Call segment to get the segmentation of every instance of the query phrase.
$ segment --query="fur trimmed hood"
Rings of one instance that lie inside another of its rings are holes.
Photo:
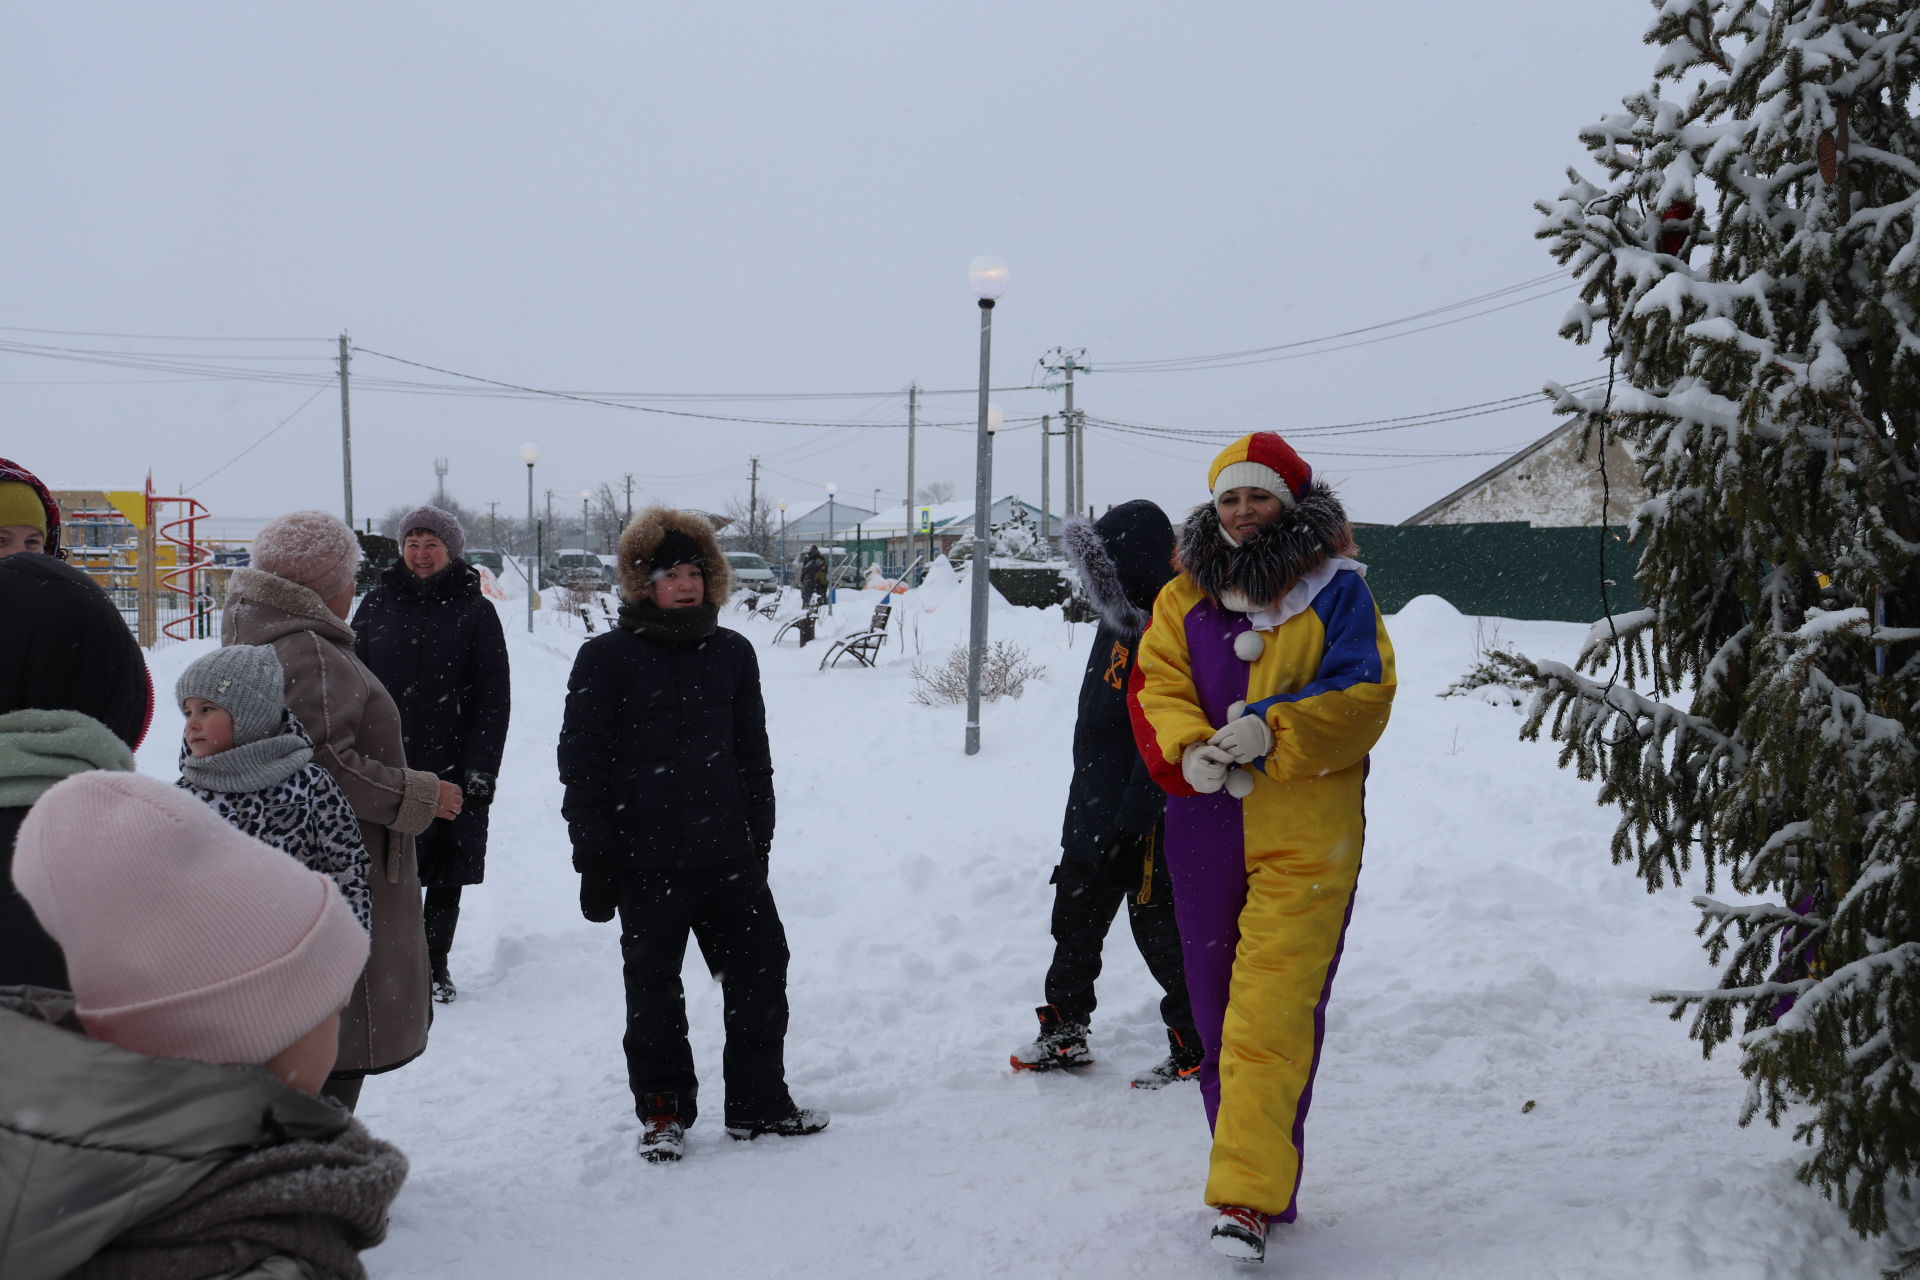
[[[1279,600],[1296,579],[1333,557],[1354,555],[1355,547],[1349,518],[1329,486],[1316,480],[1295,504],[1237,548],[1228,543],[1212,502],[1192,509],[1181,528],[1177,553],[1177,567],[1188,575],[1216,605],[1230,591],[1261,608]]]
[[[1172,560],[1174,545],[1171,521],[1157,505],[1141,498],[1116,506],[1094,522],[1082,517],[1072,517],[1062,526],[1062,550],[1078,572],[1088,598],[1106,626],[1126,636],[1138,636],[1146,629],[1157,592],[1176,575]]]
[[[654,553],[669,531],[677,532],[697,544],[709,604],[724,605],[732,592],[731,566],[721,551],[713,526],[704,516],[684,510],[655,507],[638,512],[619,538],[617,557],[618,583],[623,600],[630,603],[650,596],[644,591],[651,585],[651,562]]]

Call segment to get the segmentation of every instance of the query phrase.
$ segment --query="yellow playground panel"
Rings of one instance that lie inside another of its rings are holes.
[[[197,522],[208,514],[203,505],[193,498],[155,495],[150,476],[144,489],[56,489],[51,492],[60,511],[63,545],[70,563],[91,575],[114,600],[144,647],[213,634],[213,553],[197,536]],[[169,520],[167,506],[185,508]]]

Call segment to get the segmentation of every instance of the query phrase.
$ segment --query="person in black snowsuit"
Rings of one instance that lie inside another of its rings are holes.
[[[636,1112],[644,1123],[639,1152],[650,1161],[678,1159],[698,1111],[698,1084],[689,1043],[681,973],[689,931],[722,989],[726,1038],[723,1063],[726,1130],[733,1138],[814,1133],[828,1124],[826,1113],[797,1108],[785,1082],[788,943],[766,878],[776,822],[772,769],[756,655],[748,639],[717,624],[732,578],[710,524],[698,513],[656,508],[639,513],[619,539],[618,572],[623,600],[618,627],[581,645],[571,674],[557,756],[575,868],[581,873],[581,909],[590,922],[620,918],[627,1012],[625,1052]]]
[[[1094,1061],[1087,1043],[1104,940],[1122,901],[1126,901],[1133,937],[1152,975],[1165,991],[1160,1010],[1168,1032],[1170,1056],[1133,1079],[1134,1087],[1152,1088],[1195,1077],[1203,1055],[1190,1008],[1168,874],[1160,857],[1165,797],[1139,756],[1129,718],[1127,687],[1156,594],[1172,576],[1173,531],[1166,515],[1150,501],[1134,500],[1111,509],[1096,522],[1076,517],[1063,526],[1063,544],[1100,619],[1082,683],[1073,743],[1074,768],[1062,829],[1062,859],[1053,872],[1055,895],[1051,926],[1056,949],[1045,980],[1046,1004],[1037,1009],[1041,1033],[1032,1045],[1011,1057],[1016,1070],[1048,1070],[1083,1067]]]
[[[462,559],[465,533],[454,515],[428,504],[409,513],[397,525],[403,557],[381,572],[381,584],[367,594],[353,617],[356,652],[392,695],[400,711],[408,767],[433,773],[461,788],[465,803],[452,820],[436,819],[416,841],[419,875],[424,891],[424,921],[434,998],[444,1004],[457,998],[448,963],[464,887],[484,881],[490,809],[505,743],[511,704],[509,663],[499,614],[482,592],[479,572]]]
[[[10,869],[16,836],[32,802],[63,778],[87,770],[134,771],[133,755],[152,720],[152,685],[140,648],[112,601],[88,575],[48,554],[19,554],[0,558],[0,985],[36,986],[65,991],[70,985],[64,955],[15,888]]]

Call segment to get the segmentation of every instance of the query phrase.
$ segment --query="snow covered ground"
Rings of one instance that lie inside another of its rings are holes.
[[[1018,701],[988,704],[979,756],[962,755],[964,709],[911,702],[913,650],[933,660],[966,636],[966,593],[927,591],[878,669],[815,670],[825,646],[769,648],[773,623],[729,616],[760,647],[781,806],[773,878],[792,946],[789,1078],[800,1103],[832,1110],[833,1127],[808,1140],[729,1142],[710,1107],[680,1166],[643,1165],[619,1047],[623,1019],[616,928],[579,917],[553,757],[578,620],[543,613],[530,636],[516,602],[501,604],[514,664],[515,706],[485,885],[469,890],[452,962],[461,1000],[441,1010],[425,1057],[367,1085],[361,1115],[413,1162],[386,1244],[367,1258],[372,1275],[412,1280],[547,1277],[1181,1277],[1237,1274],[1204,1249],[1207,1133],[1197,1088],[1130,1091],[1128,1078],[1165,1052],[1154,987],[1120,922],[1111,938],[1093,1039],[1098,1065],[1069,1079],[1012,1074],[1006,1055],[1030,1037],[1050,946],[1047,923],[1077,684],[1092,630],[1046,612],[997,607],[992,634],[1024,644],[1048,672]],[[1402,687],[1369,784],[1369,847],[1314,1096],[1299,1224],[1275,1230],[1268,1273],[1334,1279],[1873,1276],[1880,1257],[1792,1175],[1797,1150],[1783,1131],[1734,1127],[1744,1088],[1730,1052],[1708,1063],[1647,992],[1710,983],[1684,892],[1652,897],[1606,854],[1613,819],[1546,746],[1517,741],[1518,710],[1436,695],[1470,663],[1477,623],[1428,596],[1389,619]],[[209,641],[154,654],[162,707],[139,767],[173,777],[178,722],[163,709],[176,675]],[[719,998],[690,947],[688,990],[695,1053],[718,1102]],[[1572,659],[1582,627],[1503,620],[1499,637],[1537,656]],[[829,634],[863,626],[877,595],[843,594]]]

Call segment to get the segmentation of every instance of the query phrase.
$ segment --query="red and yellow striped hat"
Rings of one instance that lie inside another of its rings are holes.
[[[1216,502],[1222,493],[1237,487],[1250,486],[1267,490],[1289,506],[1305,495],[1312,481],[1312,469],[1276,432],[1255,432],[1240,438],[1216,457],[1209,471],[1209,489]]]

